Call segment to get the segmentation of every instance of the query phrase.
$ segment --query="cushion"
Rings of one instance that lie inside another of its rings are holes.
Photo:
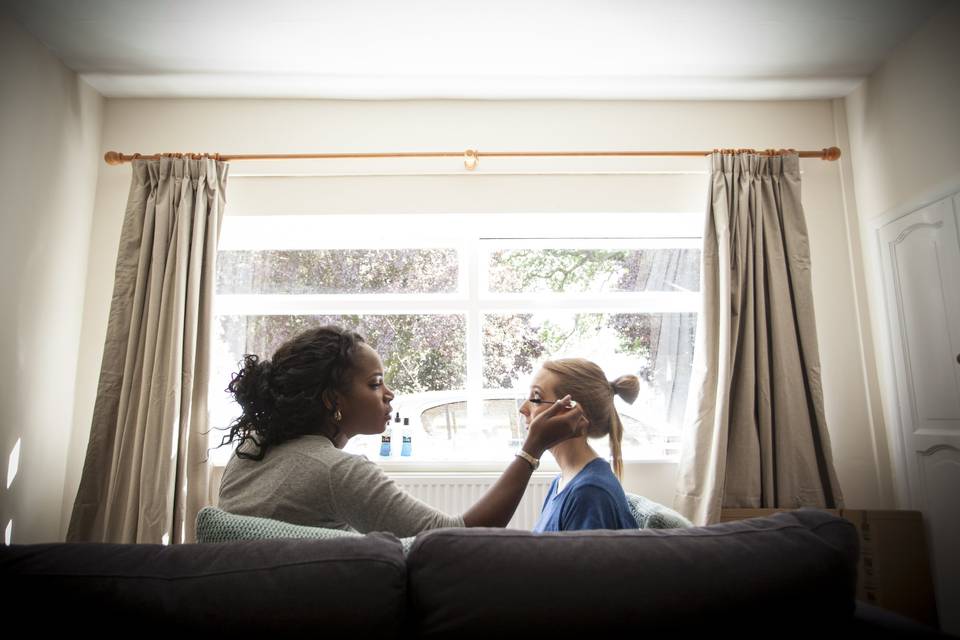
[[[196,525],[198,543],[214,543],[244,540],[259,540],[277,538],[324,539],[345,538],[361,538],[365,535],[358,532],[298,525],[265,518],[232,514],[216,507],[209,506],[204,508],[198,513]],[[414,537],[400,539],[404,554],[408,552]]]
[[[8,615],[31,613],[26,623],[31,636],[50,630],[69,638],[85,627],[99,637],[199,637],[200,632],[215,637],[294,637],[309,633],[318,638],[398,637],[405,618],[406,580],[404,557],[397,537],[378,532],[372,535],[325,540],[293,539],[250,540],[217,544],[180,544],[174,545],[83,543],[34,544],[0,547],[1,596]]]
[[[693,632],[716,634],[725,627],[748,625],[759,633],[765,625],[775,625],[777,637],[799,629],[826,629],[833,623],[852,619],[859,544],[854,524],[821,510],[804,509],[768,517],[690,528],[604,531],[571,531],[535,534],[516,530],[484,529],[453,529],[429,531],[418,536],[408,556],[408,587],[412,613],[421,637],[494,637],[507,628],[513,636],[562,637],[626,637]],[[549,611],[548,615],[531,615],[531,611]]]
[[[637,522],[638,528],[666,529],[692,527],[693,523],[677,512],[671,509],[637,494],[626,493],[627,500],[630,511]]]

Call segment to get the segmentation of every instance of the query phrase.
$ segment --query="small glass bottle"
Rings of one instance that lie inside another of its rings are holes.
[[[403,423],[404,426],[402,434],[402,443],[401,456],[411,456],[412,450],[412,436],[409,425],[409,418],[404,418]]]
[[[390,430],[385,431],[381,437],[380,456],[383,457],[389,457],[391,454],[391,441]]]

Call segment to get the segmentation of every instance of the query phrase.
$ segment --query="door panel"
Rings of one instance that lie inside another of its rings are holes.
[[[960,633],[960,537],[960,406],[960,235],[958,231],[959,196],[944,199],[905,215],[878,229],[900,421],[899,428],[905,454],[908,490],[913,504],[901,506],[923,511],[931,551],[941,625],[947,632]]]

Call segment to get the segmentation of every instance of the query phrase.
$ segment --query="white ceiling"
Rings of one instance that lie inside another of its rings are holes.
[[[820,99],[845,96],[896,47],[940,8],[945,0],[476,0],[321,0],[2,0],[4,9],[105,97],[293,97],[367,99]]]

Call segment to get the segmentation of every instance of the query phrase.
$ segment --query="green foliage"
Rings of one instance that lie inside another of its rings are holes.
[[[484,387],[489,388],[511,388],[514,380],[521,375],[531,373],[534,362],[544,355],[546,349],[539,331],[532,324],[532,314],[492,314],[484,317],[483,334],[483,367]]]
[[[218,253],[218,269],[217,290],[218,294],[322,294],[407,293],[411,292],[428,293],[451,292],[456,289],[458,264],[455,249],[340,249],[324,250],[222,251]]]
[[[577,250],[504,250],[492,255],[490,290],[499,292],[526,291],[582,292],[601,289],[620,275],[629,251]]]

